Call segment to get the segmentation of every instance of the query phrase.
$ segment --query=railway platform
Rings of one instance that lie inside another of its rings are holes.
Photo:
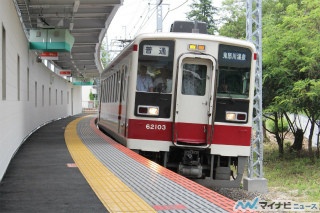
[[[211,190],[173,172],[143,157],[112,140],[97,129],[94,122],[95,115],[86,115],[82,114],[61,119],[48,124],[40,128],[29,137],[22,145],[12,160],[0,186],[0,213],[23,212],[107,212],[126,212],[195,213],[232,212],[235,202]]]

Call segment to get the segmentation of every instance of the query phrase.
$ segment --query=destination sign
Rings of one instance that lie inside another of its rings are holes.
[[[220,44],[219,47],[218,60],[219,66],[238,67],[251,67],[252,55],[251,49],[247,48],[229,45]]]
[[[157,56],[168,57],[169,55],[169,47],[167,46],[150,45],[149,45],[143,45],[143,55],[150,56]]]

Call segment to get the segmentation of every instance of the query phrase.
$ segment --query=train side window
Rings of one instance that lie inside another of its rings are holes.
[[[118,76],[119,70],[115,73],[115,91],[114,102],[118,101],[118,87],[119,83],[117,82],[119,82],[118,78],[119,80]]]
[[[105,96],[105,102],[108,102],[108,91],[107,93],[108,89],[108,79],[106,79],[105,82],[104,92]]]
[[[109,78],[109,91],[108,89],[109,97],[109,103],[112,102],[112,74]]]
[[[110,82],[109,81],[109,76],[106,80],[106,91],[105,89],[106,95],[106,101],[108,104],[110,95],[109,93],[110,89],[109,91],[109,86]]]
[[[111,88],[112,84],[111,86],[111,79],[112,81],[111,75],[108,79],[108,92],[107,90],[108,98],[108,103],[112,102],[111,101],[111,97],[112,95],[111,90],[112,92]]]
[[[127,66],[125,66],[124,68],[123,77],[122,75],[123,79],[123,86],[122,99],[124,102],[125,98],[125,93],[127,86]]]
[[[107,84],[106,85],[107,82],[108,81],[104,80],[100,83],[102,84],[101,87],[101,96],[102,102],[107,102],[106,92],[106,88]]]
[[[184,64],[183,66],[182,87],[181,92],[182,90],[182,94],[187,95],[194,95],[201,96],[205,95],[206,81],[207,70],[207,66],[206,65],[192,64]]]
[[[116,82],[116,77],[114,73],[112,76],[112,102],[116,101],[115,100],[115,96]]]
[[[113,102],[113,75],[111,75],[110,82],[110,103]]]
[[[103,98],[104,92],[103,93],[104,80],[103,82],[102,80],[100,85],[101,85],[100,89],[101,87],[100,98],[101,102],[104,102],[104,96]]]
[[[114,97],[114,101],[115,103],[118,99],[118,70],[115,74],[115,88]]]
[[[121,87],[120,80],[121,80],[120,75],[120,70],[118,70],[117,75],[117,92],[116,101],[120,101],[120,95],[119,97],[120,93],[120,85]]]
[[[108,79],[107,86],[108,84],[107,89],[107,91],[106,91],[108,95],[108,101],[106,102],[110,103],[111,101],[111,76],[109,76]]]
[[[121,96],[122,94],[121,100],[124,101],[125,101],[125,95],[126,91],[125,93],[127,86],[127,65],[125,65],[121,76],[122,86],[122,92]]]

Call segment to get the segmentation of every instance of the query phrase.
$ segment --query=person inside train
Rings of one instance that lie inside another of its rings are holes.
[[[155,79],[154,84],[154,90],[157,92],[166,93],[170,93],[172,89],[172,73],[170,77],[170,71],[166,68],[162,68],[161,70],[160,68],[160,73],[158,77]]]
[[[141,65],[138,73],[137,80],[137,88],[136,86],[137,91],[149,92],[153,92],[153,89],[154,85],[152,79],[148,73],[147,75],[147,66],[143,65]]]
[[[220,92],[224,93],[228,93],[229,92],[228,89],[228,84],[224,83],[222,83],[220,88]]]
[[[198,71],[198,67],[193,65],[187,64],[185,64],[183,68],[182,87],[182,94],[189,95],[200,95],[201,93],[199,88],[201,87],[201,78],[197,71]]]

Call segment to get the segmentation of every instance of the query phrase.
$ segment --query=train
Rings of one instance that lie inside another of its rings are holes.
[[[151,33],[141,34],[134,38],[101,73],[100,84],[100,102],[96,121],[98,128],[128,148],[142,155],[151,159],[167,168],[193,180],[210,182],[212,186],[223,187],[239,187],[241,183],[250,152],[252,129],[254,89],[254,75],[257,54],[254,45],[250,42],[237,39],[200,33],[178,32],[168,32],[166,33]]]

